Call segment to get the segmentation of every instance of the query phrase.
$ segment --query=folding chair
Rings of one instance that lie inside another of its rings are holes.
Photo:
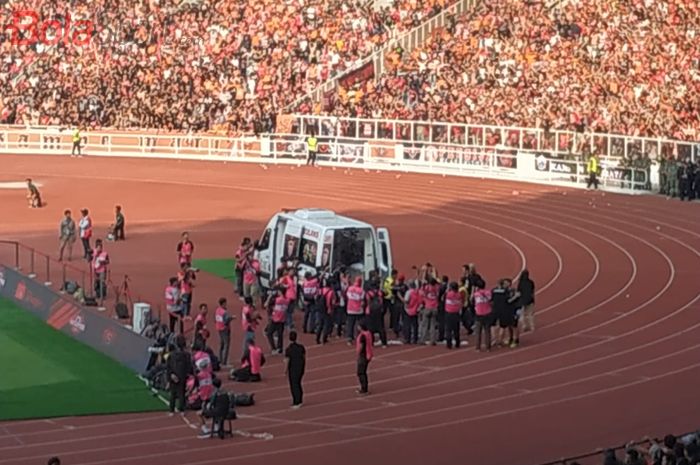
[[[233,437],[232,421],[236,419],[235,405],[229,394],[217,396],[214,412],[227,412],[221,416],[217,415],[213,416],[210,431],[210,438],[213,438],[216,433],[220,439],[224,439],[227,437]]]

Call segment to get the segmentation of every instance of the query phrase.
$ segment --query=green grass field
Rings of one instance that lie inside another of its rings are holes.
[[[0,377],[0,420],[7,420],[97,414],[139,412],[165,410],[164,404],[151,393],[132,371],[110,358],[50,327],[38,318],[5,299],[0,299],[0,366],[2,370]]]
[[[195,259],[193,262],[193,266],[201,270],[229,281],[235,283],[234,269],[235,265],[235,259]]]

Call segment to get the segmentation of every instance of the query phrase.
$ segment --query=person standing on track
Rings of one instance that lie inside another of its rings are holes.
[[[348,340],[348,345],[351,345],[355,337],[355,328],[358,323],[364,316],[364,309],[365,293],[362,287],[362,277],[357,277],[353,285],[349,287],[346,292],[347,319],[346,322],[345,329]]]
[[[372,334],[369,330],[366,322],[362,321],[360,324],[360,331],[356,340],[357,366],[357,374],[360,386],[360,387],[356,392],[361,395],[365,395],[369,394],[368,383],[368,366],[373,357],[373,338]]]
[[[255,333],[262,316],[257,314],[252,297],[245,297],[244,301],[244,305],[242,308],[242,316],[241,321],[244,337],[242,350],[244,353],[248,346],[249,341],[255,339]]]
[[[327,279],[323,281],[316,303],[317,320],[316,335],[316,344],[326,344],[333,329],[333,316],[337,302],[337,296]]]
[[[76,232],[76,225],[71,215],[71,210],[68,209],[64,211],[64,217],[60,224],[60,231],[59,238],[60,242],[59,257],[59,261],[63,261],[64,255],[64,250],[68,249],[68,261],[72,261],[73,244],[75,243],[77,235]]]
[[[404,327],[404,339],[407,344],[418,344],[418,313],[423,301],[421,292],[418,288],[418,284],[417,280],[412,280],[409,284],[409,288],[405,295],[405,312],[403,329]]]
[[[76,127],[73,133],[72,138],[72,144],[73,142],[72,148],[71,157],[74,157],[77,150],[77,154],[79,157],[82,156],[81,151],[81,147],[80,143],[81,141],[80,128]]]
[[[81,209],[81,218],[78,225],[80,238],[84,249],[84,259],[90,261],[92,260],[92,251],[90,243],[90,240],[92,236],[92,221],[89,215],[88,209]]]
[[[420,312],[419,323],[419,344],[425,344],[436,345],[436,321],[438,308],[439,290],[439,285],[437,281],[433,276],[427,277],[427,283],[423,285],[421,291],[423,295],[423,300],[424,304],[423,308]]]
[[[316,300],[319,294],[320,288],[318,277],[313,276],[311,272],[306,272],[301,286],[302,288],[302,295],[304,310],[304,315],[302,327],[304,334],[315,333],[316,327]]]
[[[306,348],[301,344],[297,343],[297,332],[291,331],[289,335],[290,343],[285,352],[285,373],[288,377],[292,399],[292,408],[297,409],[301,407],[303,403],[303,394],[302,379],[304,375],[306,362]]]
[[[285,295],[285,291],[283,287],[279,287],[276,294],[270,296],[267,303],[268,308],[271,308],[268,325],[267,324],[266,332],[271,349],[272,354],[282,354],[285,324],[287,317],[289,302]]]
[[[218,306],[215,312],[215,328],[219,335],[220,342],[219,359],[222,366],[228,366],[228,360],[230,349],[230,340],[231,336],[230,323],[233,318],[228,312],[227,305],[227,299],[223,297],[218,300]]]
[[[183,232],[181,237],[181,241],[177,244],[176,248],[176,252],[178,256],[178,262],[181,267],[184,265],[189,269],[192,265],[192,258],[194,250],[194,244],[189,238],[189,232]]]
[[[108,267],[110,264],[110,259],[108,254],[103,247],[103,243],[101,239],[96,239],[95,244],[94,257],[92,263],[95,276],[95,287],[96,297],[99,299],[105,299],[107,295]]]
[[[476,283],[476,289],[473,293],[474,306],[476,315],[476,326],[477,338],[476,349],[479,353],[481,349],[482,332],[485,334],[486,349],[489,353],[491,350],[491,335],[492,313],[492,307],[491,302],[492,298],[491,291],[485,289],[485,283],[483,280]]]
[[[525,269],[521,272],[516,291],[520,294],[520,302],[522,315],[520,319],[522,323],[522,328],[523,332],[535,331],[535,318],[534,314],[535,300],[535,283],[530,279],[529,270]]]
[[[388,343],[387,339],[387,335],[385,327],[385,322],[383,298],[383,294],[379,287],[379,280],[372,280],[368,282],[369,285],[365,293],[366,305],[365,315],[369,315],[369,327],[372,334],[378,334],[383,348],[386,348]]]
[[[593,186],[597,191],[599,184],[598,177],[599,165],[598,158],[595,154],[591,154],[588,160],[587,165],[588,178],[587,185],[588,190]]]
[[[459,285],[455,282],[451,282],[445,295],[445,330],[446,345],[448,349],[452,348],[453,340],[456,348],[460,348],[460,314],[464,304],[463,300],[464,296],[459,291]]]
[[[318,150],[318,140],[315,136],[315,132],[312,130],[306,141],[308,150],[307,162],[306,164],[311,166],[315,166]]]
[[[175,340],[176,350],[169,354],[166,364],[170,395],[169,408],[169,415],[173,415],[177,409],[184,417],[186,405],[185,392],[186,394],[186,382],[188,377],[194,374],[194,368],[192,356],[186,349],[186,340],[183,334],[179,334]]]
[[[173,333],[179,320],[179,331],[181,335],[183,332],[183,323],[181,317],[181,309],[179,287],[177,277],[170,277],[169,284],[165,289],[165,296],[166,310],[168,311],[170,332]]]

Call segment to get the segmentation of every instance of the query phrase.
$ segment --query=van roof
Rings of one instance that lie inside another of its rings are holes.
[[[322,228],[336,229],[347,228],[372,228],[371,224],[337,214],[331,210],[316,208],[305,208],[307,209],[289,210],[283,210],[282,214],[296,220],[313,224]]]

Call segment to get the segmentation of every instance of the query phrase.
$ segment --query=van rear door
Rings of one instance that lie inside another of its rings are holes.
[[[385,277],[389,275],[393,267],[391,245],[389,233],[387,228],[377,228],[377,234],[380,257],[380,268],[382,276]]]

